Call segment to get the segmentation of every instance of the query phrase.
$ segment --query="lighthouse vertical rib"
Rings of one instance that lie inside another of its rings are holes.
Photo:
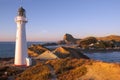
[[[26,18],[25,11],[21,6],[18,11],[18,15],[15,20],[17,25],[17,29],[16,40],[15,55],[15,59],[14,64],[17,66],[26,66],[26,58],[28,57],[27,50],[26,34],[25,25],[27,22]]]

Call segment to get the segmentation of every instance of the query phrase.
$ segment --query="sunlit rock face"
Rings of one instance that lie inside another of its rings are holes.
[[[45,51],[45,52],[36,57],[36,59],[45,60],[58,59],[59,59],[57,55],[56,55],[51,51]]]
[[[55,54],[60,58],[65,58],[69,57],[74,58],[83,58],[88,59],[88,57],[82,53],[80,51],[73,48],[63,47],[59,47],[57,48],[52,52]]]
[[[36,57],[46,51],[49,51],[49,49],[41,45],[33,45],[35,44],[31,45],[28,49],[28,55],[34,57]]]

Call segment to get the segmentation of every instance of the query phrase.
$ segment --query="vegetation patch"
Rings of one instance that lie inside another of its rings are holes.
[[[87,68],[83,66],[79,67],[78,67],[72,70],[59,75],[58,78],[60,80],[66,80],[64,79],[71,80],[75,80],[84,75],[87,73]]]
[[[40,63],[38,64],[37,65],[30,68],[29,68],[22,73],[17,76],[17,80],[49,80],[51,77],[50,68],[49,70],[48,66],[44,65]]]
[[[54,69],[57,76],[58,80],[73,80],[77,79],[82,76],[86,74],[87,72],[87,67],[86,69],[85,65],[92,65],[93,60],[92,62],[92,60],[82,59],[75,59],[68,58],[64,59],[61,59],[51,60],[46,63],[49,64],[52,66],[53,66]]]

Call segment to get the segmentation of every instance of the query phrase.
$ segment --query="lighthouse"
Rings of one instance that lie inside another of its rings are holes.
[[[16,18],[15,17],[15,21],[17,25],[16,41],[15,51],[15,55],[14,64],[16,66],[26,66],[27,65],[26,60],[27,56],[28,58],[27,47],[26,36],[26,32],[25,28],[26,30],[25,26],[28,21],[27,20],[25,10],[23,7],[20,7],[18,10],[18,14]]]

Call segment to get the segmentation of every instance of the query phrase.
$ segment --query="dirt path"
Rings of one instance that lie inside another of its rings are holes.
[[[58,80],[57,77],[57,75],[56,75],[54,70],[52,66],[50,64],[46,64],[50,70],[50,72],[52,76],[51,80]],[[37,61],[40,62],[44,64],[45,64],[45,61]]]
[[[49,68],[51,72],[52,78],[51,80],[57,80],[57,77],[52,66],[48,65]]]

